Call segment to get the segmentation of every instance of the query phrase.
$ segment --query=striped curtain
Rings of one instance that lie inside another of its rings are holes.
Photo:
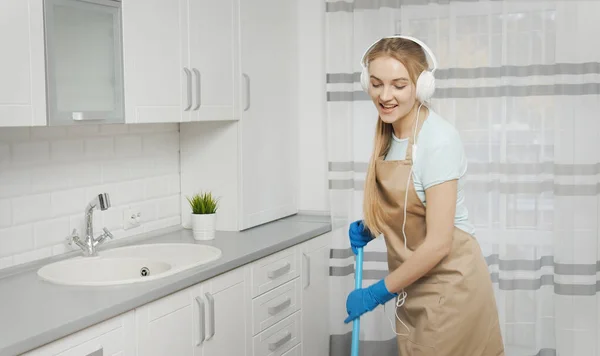
[[[600,139],[600,1],[569,1],[328,0],[326,4],[326,44],[328,144],[330,203],[335,235],[330,260],[331,293],[330,348],[332,356],[346,356],[350,354],[351,324],[344,324],[346,295],[353,289],[354,257],[349,247],[347,232],[349,223],[362,217],[362,190],[377,118],[375,108],[359,85],[360,59],[364,51],[375,39],[392,34],[412,35],[425,41],[436,54],[441,67],[436,73],[437,89],[433,102],[433,109],[459,128],[469,161],[466,197],[471,219],[477,228],[476,235],[488,264],[495,291],[507,356],[553,355],[568,356],[600,355],[599,243]],[[361,355],[396,355],[395,335],[392,328],[393,307],[391,303],[361,318]],[[370,285],[387,274],[385,243],[379,238],[365,248],[364,286]]]

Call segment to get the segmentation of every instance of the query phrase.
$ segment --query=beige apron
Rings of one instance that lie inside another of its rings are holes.
[[[489,272],[478,243],[474,237],[455,227],[451,252],[442,261],[423,277],[405,289],[407,296],[405,303],[396,310],[397,314],[410,330],[410,333],[396,318],[396,333],[409,335],[397,337],[399,356],[495,356],[504,355],[504,348],[498,318],[498,314]],[[423,243],[426,236],[426,208],[418,197],[413,184],[409,184],[405,231],[407,238],[406,251],[402,232],[405,192],[412,164],[412,150],[413,138],[411,134],[405,160],[401,161],[386,161],[380,158],[376,163],[376,173],[378,190],[385,215],[385,226],[383,230],[388,252],[388,267],[390,271],[395,270],[404,261]]]

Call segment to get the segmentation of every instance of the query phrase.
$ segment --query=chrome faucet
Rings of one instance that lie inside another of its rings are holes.
[[[113,239],[114,237],[106,227],[103,228],[103,233],[95,239],[93,231],[93,211],[96,209],[103,211],[107,210],[111,205],[108,193],[102,193],[93,198],[88,204],[85,210],[85,221],[86,231],[83,242],[79,237],[77,233],[77,229],[74,229],[71,235],[67,239],[68,244],[71,245],[74,243],[82,249],[85,256],[97,256],[96,247],[102,243],[108,238]]]

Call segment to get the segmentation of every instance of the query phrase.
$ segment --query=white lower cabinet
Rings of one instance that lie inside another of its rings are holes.
[[[301,251],[303,268],[301,273],[302,285],[302,322],[303,346],[302,355],[311,356],[329,356],[329,337],[330,333],[329,326],[329,274],[330,234],[325,234],[308,241],[298,247]]]
[[[180,356],[245,355],[245,344],[243,338],[245,331],[245,311],[244,304],[245,282],[243,268],[238,268],[199,284],[140,307],[136,309],[136,335],[138,355],[157,356],[176,355]],[[241,341],[236,343],[237,338]]]
[[[31,356],[170,356],[316,356],[329,354],[329,330],[326,322],[329,314],[328,299],[328,267],[330,234],[326,233],[303,243],[278,252],[147,304],[121,315],[51,343],[25,354]]]

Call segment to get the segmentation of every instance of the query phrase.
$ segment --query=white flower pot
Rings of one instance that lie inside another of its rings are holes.
[[[216,213],[211,214],[191,214],[193,235],[195,240],[210,240],[215,238],[216,224]]]

